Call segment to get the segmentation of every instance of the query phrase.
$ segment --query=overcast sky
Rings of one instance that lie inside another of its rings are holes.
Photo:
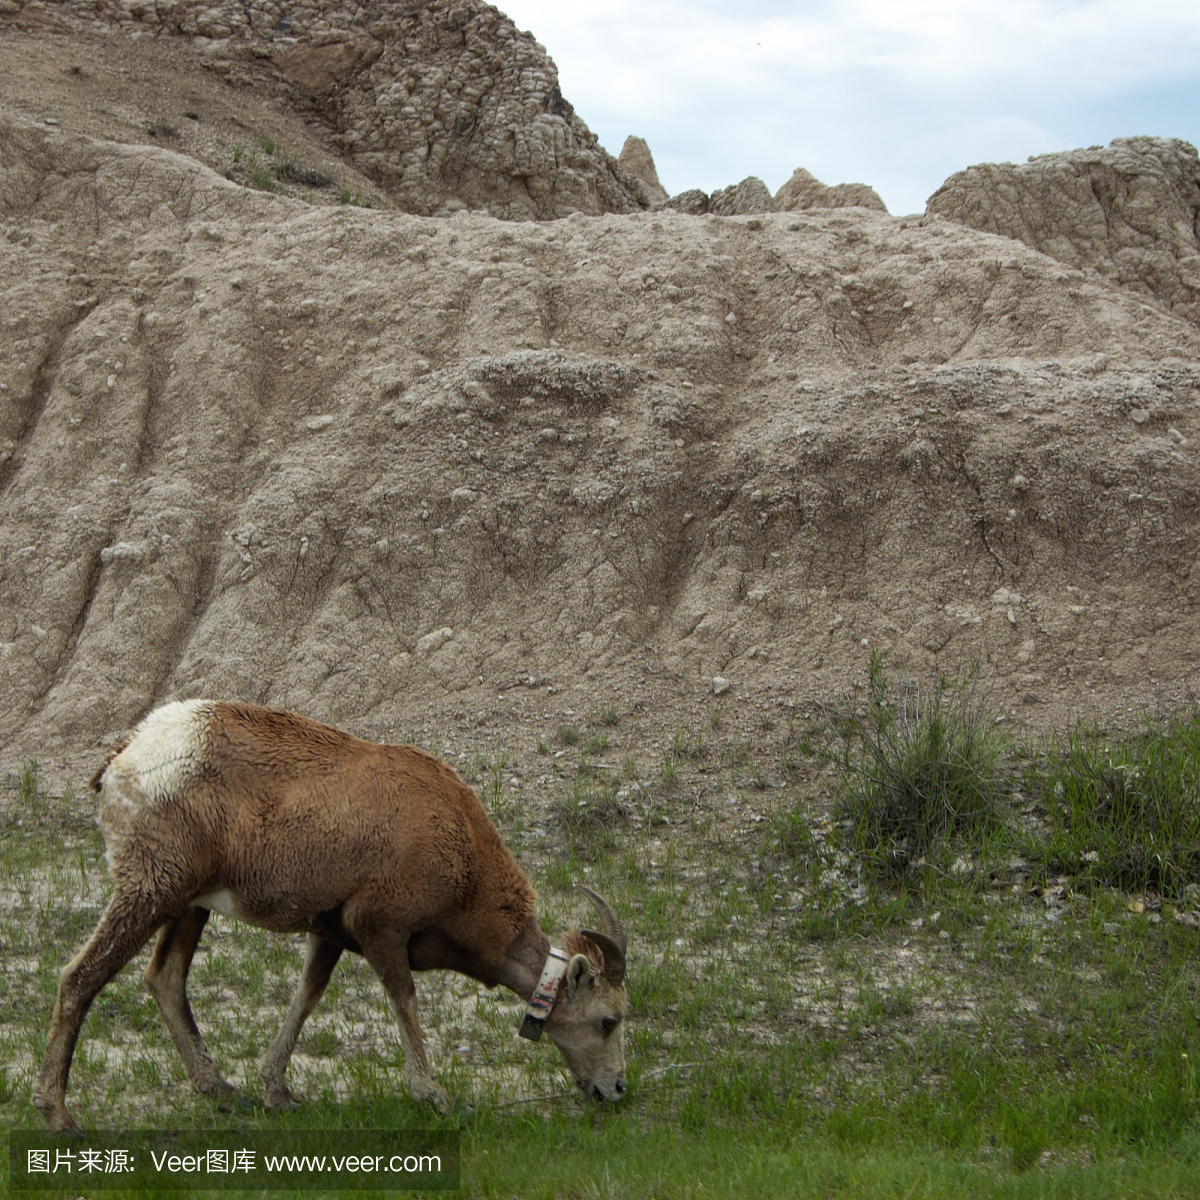
[[[756,174],[774,191],[801,165],[826,183],[864,182],[874,186],[894,214],[915,213],[950,173],[979,161],[1023,161],[1031,155],[1109,142],[1113,137],[1144,134],[1200,141],[1200,0],[687,0],[498,0],[519,28],[531,31],[557,63],[562,93],[614,155],[631,132],[647,138],[663,185],[673,194],[693,186],[710,191]]]

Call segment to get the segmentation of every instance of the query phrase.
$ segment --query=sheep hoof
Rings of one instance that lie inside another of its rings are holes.
[[[56,1103],[40,1094],[35,1093],[32,1099],[33,1103],[43,1115],[48,1132],[81,1135],[83,1131],[76,1121],[72,1118],[62,1103]]]
[[[205,1089],[205,1093],[215,1101],[218,1111],[223,1113],[252,1111],[257,1107],[256,1102],[232,1085],[222,1080],[219,1084],[210,1089]]]
[[[443,1115],[448,1114],[451,1110],[451,1104],[448,1095],[442,1086],[432,1080],[421,1082],[410,1089],[415,1100],[430,1103]]]
[[[296,1110],[301,1107],[301,1100],[293,1095],[286,1086],[270,1088],[264,1098],[264,1107],[269,1111],[275,1112]]]

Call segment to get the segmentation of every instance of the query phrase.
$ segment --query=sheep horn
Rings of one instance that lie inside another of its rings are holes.
[[[597,893],[585,885],[577,885],[579,890],[586,896],[598,911],[604,932],[618,945],[623,956],[627,947],[627,943],[625,931],[621,923],[607,902]]]
[[[614,987],[623,983],[625,972],[625,956],[623,948],[606,934],[590,929],[581,929],[581,934],[595,943],[604,954],[604,976]]]

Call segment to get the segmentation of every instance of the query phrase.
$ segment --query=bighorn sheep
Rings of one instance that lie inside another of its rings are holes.
[[[412,970],[452,969],[490,986],[502,984],[531,1002],[521,1033],[536,1038],[544,1024],[585,1096],[615,1100],[624,1093],[625,933],[606,901],[585,887],[604,931],[568,931],[553,951],[535,916],[535,895],[474,793],[449,765],[412,746],[374,744],[298,715],[245,704],[195,700],[168,704],[150,713],[92,780],[115,891],[90,941],[63,970],[34,1101],[52,1131],[74,1126],[64,1100],[73,1052],[86,1011],[103,986],[160,930],[145,976],[196,1090],[220,1096],[232,1092],[203,1043],[184,991],[189,966],[211,909],[272,930],[308,933],[306,963],[287,1016],[260,1064],[268,1108],[294,1103],[284,1074],[302,1025],[321,996],[343,949],[362,954],[379,976],[396,1012],[412,1095],[445,1109],[447,1095],[431,1074],[419,1028]]]

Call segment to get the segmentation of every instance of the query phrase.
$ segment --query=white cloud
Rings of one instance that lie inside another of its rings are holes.
[[[874,184],[895,211],[916,211],[950,171],[970,164],[1067,148],[1080,133],[1089,143],[1136,131],[1194,138],[1200,133],[1200,116],[1192,88],[1200,73],[1200,5],[1166,0],[1009,0],[1004,4],[940,0],[813,0],[802,2],[683,3],[678,0],[555,0],[512,0],[507,13],[544,43],[558,65],[563,92],[613,153],[631,131],[648,137],[667,190],[722,186],[754,172],[776,188],[797,164],[830,182],[857,180]],[[1173,87],[1191,102],[1181,105],[1166,94]]]

